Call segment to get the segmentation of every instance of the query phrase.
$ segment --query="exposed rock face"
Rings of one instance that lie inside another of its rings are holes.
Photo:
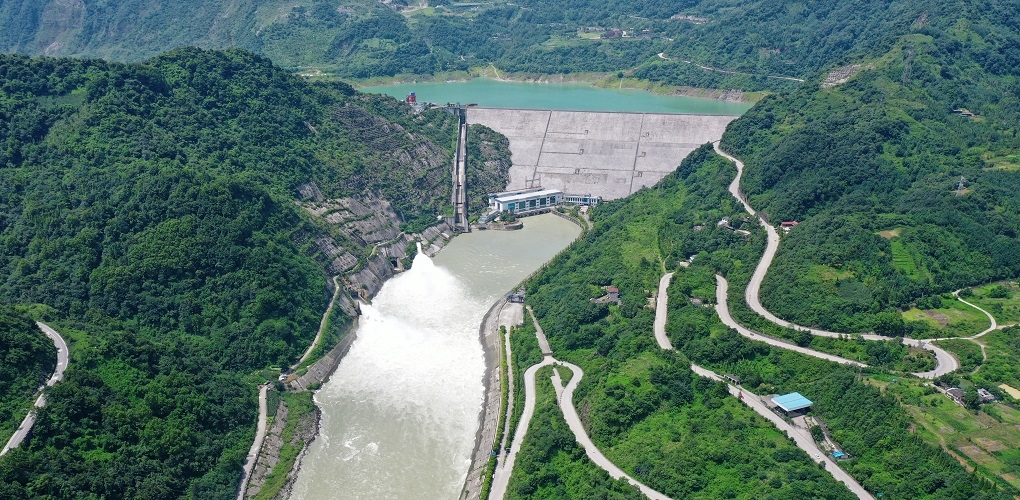
[[[402,261],[413,256],[414,242],[421,241],[424,253],[431,256],[440,250],[454,233],[453,227],[444,222],[429,228],[419,234],[409,235],[400,231],[401,220],[389,202],[367,192],[364,196],[301,202],[301,206],[311,215],[323,221],[336,230],[332,236],[323,235],[316,238],[314,244],[326,262],[327,273],[339,275],[345,289],[337,299],[337,305],[348,317],[355,318],[359,315],[358,299],[367,301],[380,290],[384,282],[402,269]],[[335,369],[356,337],[350,333],[325,356],[309,368],[305,374],[287,385],[291,390],[304,390],[325,382]],[[300,192],[313,200],[319,191],[313,182],[301,186]],[[348,328],[353,333],[353,322]]]
[[[439,250],[454,232],[452,227],[444,222],[425,230],[419,235],[407,235],[400,230],[401,220],[389,202],[371,193],[366,193],[360,197],[338,198],[300,204],[310,214],[319,218],[338,230],[340,234],[333,237],[318,237],[315,242],[316,247],[329,261],[326,271],[343,276],[350,290],[366,300],[375,294],[387,278],[393,276],[400,260],[413,256],[408,254],[409,243],[421,240],[429,255]]]
[[[327,199],[315,183],[309,182],[298,187],[299,205],[329,230],[315,235],[306,234],[301,242],[310,243],[327,273],[338,277],[343,287],[335,303],[349,318],[359,316],[359,300],[368,300],[378,292],[385,281],[399,272],[416,251],[416,243],[420,243],[423,254],[433,256],[452,238],[456,230],[446,220],[415,234],[406,234],[401,230],[402,218],[385,195],[365,190],[359,196]],[[360,138],[373,144],[377,151],[390,151],[382,155],[415,179],[404,197],[411,200],[433,199],[449,191],[448,155],[432,142],[406,132],[398,125],[380,120],[355,107],[338,108],[337,114],[349,123],[357,125],[351,128]],[[476,155],[478,162],[469,172],[470,191],[479,196],[505,188],[511,162],[506,138],[487,129],[476,129],[479,133]],[[289,390],[307,390],[321,385],[331,376],[356,339],[356,320],[349,323],[342,340],[298,378],[286,384]],[[306,444],[289,474],[286,484],[275,498],[289,498],[303,455],[318,431],[319,411],[316,407],[314,422],[302,422],[298,433]],[[282,442],[279,436],[273,437],[274,424],[256,471],[261,473],[258,483],[260,487],[276,462]],[[414,144],[404,148],[394,142],[394,132],[403,140],[409,140]],[[355,186],[343,186],[350,191]]]
[[[346,236],[363,246],[394,239],[401,234],[399,227],[399,219],[388,201],[383,200],[371,193],[366,193],[361,198],[344,198],[325,200],[318,200],[314,203],[307,203],[302,205],[308,212],[336,227]]]
[[[328,353],[311,366],[310,366],[305,374],[287,384],[288,390],[306,390],[312,387],[319,385],[329,378],[338,366],[341,359],[345,356],[356,337],[355,331],[356,321],[347,326],[348,332],[340,342]]]
[[[826,75],[826,76],[822,83],[820,84],[821,88],[831,88],[847,82],[857,73],[863,69],[871,69],[865,67],[860,64],[853,64],[837,68]]]

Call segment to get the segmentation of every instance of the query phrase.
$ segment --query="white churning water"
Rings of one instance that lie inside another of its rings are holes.
[[[481,318],[496,299],[571,242],[580,230],[575,225],[550,214],[524,219],[525,230],[477,232],[456,237],[434,260],[418,254],[410,270],[387,282],[369,306],[364,306],[357,330],[358,337],[330,381],[315,395],[322,412],[321,433],[306,454],[292,497],[298,499],[457,499],[469,468],[483,395],[484,354],[478,338]]]

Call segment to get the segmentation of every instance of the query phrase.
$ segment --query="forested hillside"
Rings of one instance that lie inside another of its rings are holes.
[[[789,93],[771,96],[734,123],[723,138],[723,145],[749,165],[743,185],[753,204],[777,222],[785,219],[806,221],[790,233],[763,288],[763,301],[781,317],[847,332],[873,329],[875,313],[897,307],[905,309],[924,297],[1020,274],[1020,163],[1015,156],[1020,145],[1020,88],[1017,83],[1020,43],[1014,23],[1020,16],[1018,4],[1000,4],[987,11],[970,10],[939,22],[944,27],[918,26],[898,39],[889,51],[876,57],[860,56],[848,82],[827,88],[822,77]],[[925,335],[924,323],[908,324],[900,331]]]
[[[762,0],[696,0],[674,3],[646,0],[630,2],[577,0],[572,1],[530,0],[522,2],[488,1],[466,4],[441,0],[421,4],[403,1],[377,2],[366,0],[240,0],[226,3],[203,0],[187,0],[157,7],[139,0],[120,1],[113,5],[77,2],[12,0],[0,5],[0,50],[32,54],[94,56],[124,61],[139,60],[182,45],[222,48],[238,47],[259,52],[288,68],[311,67],[346,77],[392,76],[398,74],[429,74],[493,65],[504,71],[540,73],[610,72],[627,71],[640,78],[673,85],[752,90],[794,88],[796,81],[764,77],[768,75],[804,78],[856,54],[877,52],[912,26],[943,25],[961,12],[989,12],[1006,20],[1006,2],[988,1],[966,4],[913,0],[846,2],[827,0],[779,3]],[[993,50],[986,55],[1008,65],[1010,53]],[[734,74],[705,70],[697,64],[742,73]]]
[[[37,389],[44,384],[56,366],[56,352],[53,344],[27,315],[8,306],[0,306],[0,379],[3,383],[0,387],[0,443],[5,443],[33,403],[32,399]]]
[[[690,374],[690,361],[740,378],[743,387],[762,395],[800,391],[815,402],[811,414],[826,421],[834,437],[854,459],[841,465],[869,491],[899,498],[1009,498],[1016,490],[997,491],[995,486],[966,472],[952,457],[909,432],[910,415],[889,397],[857,376],[857,370],[749,340],[723,325],[710,304],[715,301],[715,273],[735,282],[746,280],[762,251],[764,234],[759,230],[746,237],[712,222],[725,216],[735,220],[742,211],[725,189],[736,170],[707,145],[691,154],[676,171],[652,189],[644,189],[626,199],[599,205],[592,215],[595,228],[529,283],[528,296],[558,358],[578,364],[586,371],[575,397],[589,435],[612,461],[646,484],[674,498],[842,498],[849,494],[772,427],[728,394],[724,385]],[[559,487],[569,498],[584,489],[558,486],[583,468],[583,462],[567,468],[560,458],[539,469],[526,454],[518,459],[531,466],[514,477],[524,492]],[[653,314],[648,301],[664,271],[677,272],[670,287],[667,332],[679,354],[661,351],[653,337]],[[572,442],[547,441],[540,456],[569,456]],[[619,288],[622,305],[591,303],[610,285]],[[688,267],[678,266],[673,250],[698,255]],[[677,229],[689,225],[706,226],[698,231]]]
[[[309,84],[254,54],[181,49],[138,64],[0,55],[0,303],[41,305],[72,346],[70,366],[63,381],[52,389],[29,440],[0,461],[0,497],[225,498],[234,494],[257,414],[255,383],[265,380],[257,371],[270,366],[289,366],[311,342],[329,298],[326,249],[340,246],[363,262],[372,250],[296,204],[309,190],[329,199],[370,195],[388,201],[402,216],[407,230],[421,230],[449,205],[448,167],[457,126],[456,117],[439,110],[418,115],[389,98],[359,95],[343,83]],[[3,335],[26,331],[16,343],[2,342],[7,358],[24,365],[25,373],[4,384],[0,409],[22,400],[53,367],[52,347],[28,319],[2,311]],[[507,153],[498,145],[489,147],[493,162]],[[498,184],[504,178],[482,171],[477,174]],[[477,190],[493,189],[483,181]]]

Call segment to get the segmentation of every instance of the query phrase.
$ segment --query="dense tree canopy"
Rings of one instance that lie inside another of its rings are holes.
[[[749,410],[729,398],[724,386],[689,375],[689,360],[723,373],[737,374],[743,386],[764,395],[800,391],[815,401],[812,414],[826,422],[834,437],[854,459],[844,467],[869,490],[905,498],[1009,498],[992,485],[967,473],[952,457],[909,431],[911,418],[895,399],[858,379],[856,370],[747,339],[723,325],[713,309],[702,304],[715,302],[715,273],[725,274],[734,282],[746,280],[762,249],[763,230],[757,229],[747,238],[713,223],[723,216],[738,220],[741,209],[725,189],[736,170],[706,145],[684,160],[678,170],[652,189],[644,189],[629,198],[601,205],[594,212],[595,228],[529,283],[528,296],[558,357],[583,366],[586,374],[577,390],[575,404],[583,408],[589,435],[612,460],[651,486],[674,496],[737,497],[748,494],[765,498],[840,497],[842,489],[827,485],[832,478],[813,467],[802,467],[805,456],[786,441],[770,439],[771,425],[746,414]],[[677,272],[670,287],[667,332],[678,353],[663,353],[654,340],[648,299],[664,270]],[[902,353],[882,342],[869,342],[866,351],[879,365]],[[609,283],[620,288],[623,305],[599,305],[589,302]],[[698,252],[689,267],[679,267],[674,253]],[[730,302],[739,302],[743,292],[736,288],[730,292]],[[555,475],[559,462],[545,470],[546,475]]]
[[[980,29],[975,43],[949,47],[956,51],[969,44],[983,70],[1004,75],[1016,69],[1020,42],[1015,29],[1002,29],[1018,17],[1014,3],[992,0],[976,2],[919,0],[843,2],[836,0],[815,0],[782,4],[764,0],[694,0],[674,3],[646,0],[627,2],[599,0],[501,2],[432,2],[425,10],[402,0],[384,3],[349,1],[338,4],[320,0],[284,6],[265,0],[242,0],[228,5],[207,0],[187,0],[158,10],[138,0],[120,1],[115,7],[87,4],[74,8],[54,0],[41,1],[17,0],[0,5],[0,50],[20,53],[95,56],[134,62],[182,45],[224,48],[242,48],[262,53],[287,68],[312,67],[347,77],[392,76],[398,74],[429,74],[492,65],[507,71],[543,73],[609,72],[630,71],[641,78],[673,85],[752,90],[791,90],[797,82],[768,76],[809,77],[859,54],[882,54],[898,36],[910,30],[959,28],[956,22],[962,12]],[[698,64],[738,73],[723,73],[698,68]]]
[[[177,498],[183,496],[223,498],[234,494],[256,415],[254,373],[268,366],[286,366],[302,352],[314,336],[330,295],[317,239],[332,237],[360,256],[371,251],[313,219],[295,204],[302,186],[313,182],[326,197],[354,196],[369,191],[391,201],[411,229],[425,227],[448,203],[448,163],[457,125],[455,117],[441,111],[415,115],[391,98],[362,96],[343,83],[309,84],[251,53],[181,49],[142,63],[128,65],[101,61],[0,56],[0,282],[0,302],[47,305],[55,325],[74,345],[65,381],[52,388],[29,441],[0,461],[0,496]],[[0,309],[0,349],[8,372],[0,399],[5,427],[54,365],[52,346],[30,321],[8,309]],[[507,150],[497,142],[487,147],[494,161]],[[481,168],[474,175],[492,177]]]
[[[42,386],[53,371],[56,364],[56,352],[52,342],[39,329],[27,315],[7,306],[0,306],[0,378],[3,382],[0,388],[0,442],[5,442],[17,426],[19,419],[23,417],[32,403],[32,398],[38,388]]]

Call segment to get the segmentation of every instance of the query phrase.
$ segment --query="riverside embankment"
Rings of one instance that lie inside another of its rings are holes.
[[[332,498],[341,493],[348,498],[456,498],[461,492],[477,439],[480,412],[484,399],[485,354],[478,340],[480,321],[496,300],[573,240],[580,229],[568,221],[549,215],[526,218],[522,231],[475,232],[458,236],[433,259],[423,255],[416,257],[411,269],[386,282],[370,306],[363,306],[355,341],[329,381],[315,395],[322,414],[319,437],[309,447],[293,490],[295,498]]]

